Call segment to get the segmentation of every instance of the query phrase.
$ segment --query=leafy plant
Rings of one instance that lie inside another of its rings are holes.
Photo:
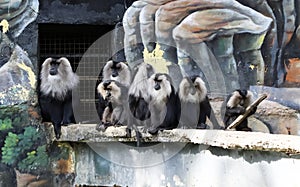
[[[12,106],[8,107],[9,106],[1,107],[0,105],[0,118],[3,119],[7,119],[7,118],[11,119],[11,123],[13,126],[14,127],[18,127],[18,128],[14,130],[23,129],[19,127],[25,126],[24,125],[29,123],[28,119],[27,106],[25,105],[20,105],[16,106]]]
[[[2,158],[1,162],[5,164],[9,165],[13,167],[17,167],[19,170],[27,172],[33,172],[38,169],[41,170],[45,170],[48,163],[48,156],[46,150],[46,145],[41,145],[41,136],[36,128],[32,126],[24,127],[24,132],[19,134],[14,134],[16,133],[9,132],[4,142],[4,146],[2,148]]]
[[[2,146],[2,161],[0,162],[10,165],[14,165],[17,159],[19,151],[15,150],[15,147],[17,147],[19,140],[18,135],[17,135],[13,133],[9,132],[8,135],[5,140],[5,144],[3,148]]]
[[[13,128],[11,119],[7,118],[3,119],[5,120],[0,119],[0,131],[5,131],[9,130]]]
[[[48,163],[48,156],[46,150],[46,145],[42,145],[44,146],[39,146],[36,151],[34,150],[27,153],[27,157],[20,162],[18,163],[18,167],[21,171],[25,171],[29,169],[31,170],[35,170],[39,168],[45,170],[47,169]]]

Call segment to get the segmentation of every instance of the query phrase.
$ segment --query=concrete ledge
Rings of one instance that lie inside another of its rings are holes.
[[[236,149],[253,150],[266,151],[281,152],[289,154],[300,154],[300,136],[271,134],[256,132],[241,132],[235,131],[213,130],[180,129],[175,129],[173,130],[168,130],[161,132],[156,136],[152,136],[147,133],[143,133],[143,142],[176,142],[200,144],[224,148],[225,149]],[[94,142],[114,142],[118,141],[123,142],[135,142],[134,133],[132,138],[127,138],[126,135],[125,127],[110,127],[104,132],[100,132],[95,129],[96,124],[73,124],[75,125],[63,126],[62,129],[62,136],[58,141],[54,137],[52,125],[47,125],[47,129],[53,141],[66,142],[87,142],[85,143]]]

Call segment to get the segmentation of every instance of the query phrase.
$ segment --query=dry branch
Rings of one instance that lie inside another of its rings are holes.
[[[246,119],[254,108],[258,106],[263,100],[267,98],[267,94],[264,94],[257,99],[250,105],[247,107],[245,113],[242,115],[241,115],[228,126],[227,129],[232,129],[239,125],[242,121]]]

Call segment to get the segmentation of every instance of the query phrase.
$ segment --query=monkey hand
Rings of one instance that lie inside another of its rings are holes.
[[[257,110],[257,106],[252,108],[250,114],[249,112],[249,116],[254,114],[256,111]]]
[[[110,104],[110,98],[105,98],[104,103],[105,106],[109,106]]]
[[[236,113],[243,114],[244,114],[246,110],[246,108],[244,107],[237,107],[237,111],[239,111]]]
[[[229,108],[229,107],[226,108],[225,115],[229,116],[233,116],[240,115],[245,113],[245,108],[240,106],[236,106],[238,107]]]

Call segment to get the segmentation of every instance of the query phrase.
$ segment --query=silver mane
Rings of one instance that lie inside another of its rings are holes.
[[[183,78],[179,86],[179,96],[181,100],[181,101],[185,102],[198,103],[202,101],[206,98],[207,93],[207,89],[205,85],[205,82],[199,77],[196,78],[193,84],[194,85],[191,85],[187,79],[189,79],[190,78],[187,77]],[[191,86],[195,86],[196,92],[194,95],[190,93]]]
[[[48,58],[43,62],[41,72],[41,83],[40,90],[42,94],[47,95],[60,100],[63,100],[69,91],[73,90],[79,83],[79,79],[78,77],[72,70],[70,63],[67,58],[63,57],[61,58],[56,61],[60,63],[58,70],[58,74],[53,76],[49,74],[50,67],[50,63],[54,60],[52,58]]]

